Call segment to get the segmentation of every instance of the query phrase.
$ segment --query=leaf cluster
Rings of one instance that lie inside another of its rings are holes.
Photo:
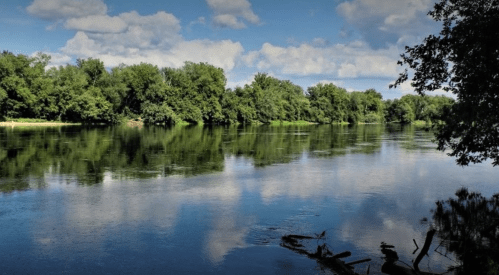
[[[406,51],[399,64],[408,66],[414,73],[412,79],[412,85],[419,94],[423,94],[440,89],[454,93],[457,97],[457,101],[450,110],[444,120],[445,124],[441,126],[437,134],[438,146],[440,150],[451,149],[450,155],[457,158],[457,164],[466,165],[470,163],[478,163],[490,158],[496,166],[499,162],[499,27],[499,0],[478,0],[474,1],[460,0],[440,0],[428,14],[435,20],[442,23],[442,29],[438,35],[430,35],[424,39],[423,43],[412,47],[406,47]],[[397,86],[410,78],[407,68],[399,77],[392,86]]]

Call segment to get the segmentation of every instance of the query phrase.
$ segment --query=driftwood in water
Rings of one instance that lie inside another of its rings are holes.
[[[323,233],[314,237],[307,236],[301,235],[286,235],[281,238],[282,240],[281,246],[285,247],[298,253],[307,255],[310,258],[315,259],[324,266],[330,268],[334,272],[341,275],[359,275],[353,271],[353,265],[370,261],[372,259],[367,259],[351,262],[347,264],[343,261],[339,259],[344,258],[351,256],[351,252],[347,251],[333,255],[333,253],[327,248],[326,244],[318,245],[316,251],[312,253],[303,248],[302,244],[298,242],[298,240],[309,239],[320,239],[325,235],[325,231]]]
[[[371,259],[367,258],[368,259],[359,260],[347,263],[345,263],[345,265],[350,266],[357,264],[358,264],[371,261]]]
[[[418,271],[419,271],[419,266],[418,268],[419,263],[425,255],[427,255],[429,249],[434,235],[436,231],[435,229],[432,229],[427,232],[426,240],[420,253],[415,260],[413,265],[415,270]]]
[[[382,267],[382,272],[391,275],[436,275],[436,273],[426,272],[420,271],[418,266],[423,257],[427,254],[436,230],[433,229],[428,231],[425,242],[421,251],[417,257],[413,264],[414,268],[407,267],[399,265],[398,266],[395,262],[399,259],[397,254],[394,250],[390,249],[395,247],[393,246],[382,243],[381,248],[381,252],[386,255],[385,262]]]
[[[349,251],[344,251],[346,252],[339,253],[333,256],[333,258],[345,258],[351,256],[351,252]]]

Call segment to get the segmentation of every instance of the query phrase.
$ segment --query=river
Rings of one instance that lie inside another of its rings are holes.
[[[371,258],[371,262],[357,265],[355,271],[361,274],[379,274],[382,263],[380,248],[381,241],[394,245],[402,261],[410,264],[415,257],[413,238],[421,247],[431,222],[435,201],[451,198],[457,189],[465,187],[488,196],[498,192],[499,169],[487,163],[465,167],[456,166],[454,159],[435,149],[432,133],[412,126],[387,125],[332,126],[328,125],[304,126],[164,127],[87,127],[81,126],[0,128],[0,274],[331,274],[315,261],[281,246],[281,236],[288,234],[313,234],[327,231],[323,240],[333,252],[352,251],[348,261]],[[444,256],[433,251],[440,241],[435,240],[429,254],[420,265],[424,269],[443,272],[452,262],[452,255]]]

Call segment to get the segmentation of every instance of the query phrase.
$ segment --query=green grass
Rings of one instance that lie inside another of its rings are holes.
[[[51,122],[44,119],[26,118],[5,118],[5,122],[10,122],[27,123],[32,123],[47,122]]]
[[[180,120],[179,122],[175,123],[175,126],[185,126],[190,125],[190,123],[186,121]]]
[[[10,123],[14,122],[15,123],[30,123],[34,124],[39,123],[53,123],[58,125],[60,124],[75,125],[79,125],[82,123],[76,123],[60,121],[53,121],[44,119],[30,118],[6,118],[2,121],[0,121],[1,122]],[[41,124],[39,125],[43,126],[46,124]],[[21,125],[19,125],[15,127],[21,127]]]
[[[313,123],[306,121],[300,120],[298,121],[272,121],[271,120],[270,125],[275,126],[281,126],[281,125],[285,126],[292,125],[306,125],[313,124]]]
[[[431,121],[430,123],[425,122],[427,121],[420,120],[416,120],[414,121],[410,124],[417,126],[424,126],[431,125]]]
[[[330,124],[335,125],[348,125],[351,123],[343,121],[339,122],[337,121],[335,121]]]

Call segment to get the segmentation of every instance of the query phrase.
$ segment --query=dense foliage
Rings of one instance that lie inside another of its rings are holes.
[[[458,100],[452,107],[437,135],[440,150],[451,149],[450,155],[456,157],[459,165],[466,165],[470,163],[479,163],[491,157],[494,165],[499,165],[499,27],[499,1],[495,0],[442,0],[435,4],[434,9],[428,13],[434,20],[443,22],[443,28],[438,36],[431,35],[426,38],[422,44],[406,48],[406,54],[402,55],[401,65],[406,64],[414,71],[412,82],[417,92],[421,94],[442,88],[455,94]],[[409,76],[407,69],[396,81],[395,86],[407,80]]]
[[[308,88],[306,92],[299,86],[287,80],[280,80],[263,73],[258,73],[251,84],[226,90],[226,78],[223,70],[208,64],[187,62],[182,68],[159,68],[153,65],[144,63],[128,66],[123,65],[107,70],[102,61],[95,59],[78,59],[75,65],[68,65],[44,70],[51,57],[46,55],[31,57],[4,52],[0,56],[0,119],[30,118],[89,123],[117,123],[125,119],[140,119],[149,124],[175,124],[182,121],[194,124],[201,123],[215,124],[254,123],[269,123],[273,121],[304,121],[320,123],[378,123],[395,121],[409,124],[415,120],[433,121],[439,120],[447,107],[453,104],[453,99],[442,97],[424,97],[407,95],[398,100],[384,102],[381,94],[372,89],[361,92],[349,92],[332,84],[319,84]]]

